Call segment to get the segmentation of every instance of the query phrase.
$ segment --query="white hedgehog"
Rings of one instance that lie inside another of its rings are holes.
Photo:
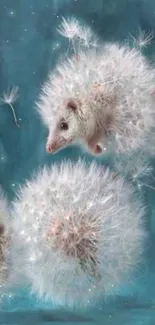
[[[49,134],[46,146],[48,152],[55,152],[75,142],[79,142],[89,148],[90,152],[97,154],[102,152],[104,147],[108,145],[117,153],[132,152],[138,149],[149,148],[148,138],[151,137],[155,122],[155,103],[152,94],[155,82],[155,70],[149,64],[138,48],[130,49],[128,45],[121,46],[117,44],[106,43],[104,46],[97,42],[90,29],[82,28],[75,19],[67,21],[64,19],[59,31],[62,35],[69,38],[74,43],[79,40],[75,54],[57,66],[55,72],[51,71],[47,80],[43,86],[37,105],[37,109],[49,130]],[[148,42],[148,38],[145,40],[140,39],[139,44],[139,49]]]
[[[87,167],[85,163],[80,160],[74,164],[70,162],[63,163],[59,166],[54,165],[49,169],[45,168],[22,188],[18,200],[14,202],[13,241],[13,251],[14,271],[18,280],[23,278],[23,282],[27,283],[40,298],[48,299],[57,304],[72,306],[85,305],[90,302],[96,301],[99,297],[110,294],[115,287],[125,281],[141,260],[143,251],[143,242],[145,237],[144,222],[144,209],[139,201],[135,199],[132,189],[125,184],[124,180],[108,170],[98,166],[94,163]]]

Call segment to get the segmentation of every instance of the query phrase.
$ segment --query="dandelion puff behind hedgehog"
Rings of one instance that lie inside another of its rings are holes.
[[[16,126],[20,126],[18,121],[19,121],[16,116],[15,109],[14,111],[13,103],[18,99],[19,95],[18,96],[19,87],[15,86],[13,86],[11,90],[7,90],[9,91],[3,93],[2,97],[0,98],[0,102],[1,104],[5,104],[9,105],[12,110],[13,115]]]
[[[63,163],[59,166],[54,165],[49,169],[45,168],[22,188],[14,205],[13,214],[13,259],[14,263],[13,268],[18,280],[29,285],[36,294],[41,298],[50,300],[54,303],[62,305],[75,306],[86,305],[112,293],[113,289],[132,277],[132,273],[142,260],[143,244],[145,233],[143,226],[144,209],[134,195],[131,188],[127,186],[123,180],[108,170],[98,166],[94,163],[87,167],[84,162],[80,161],[74,164],[70,162]]]
[[[74,55],[57,66],[54,72],[50,72],[48,79],[43,86],[40,95],[37,105],[37,109],[44,122],[49,129],[49,133],[46,145],[47,152],[53,153],[64,148],[73,143],[78,142],[83,147],[87,147],[90,152],[96,155],[103,154],[103,148],[107,147],[111,151],[116,154],[127,153],[135,153],[139,150],[146,150],[152,154],[152,147],[150,139],[154,137],[155,111],[155,102],[153,97],[153,93],[155,82],[155,70],[150,66],[145,58],[137,48],[132,49],[127,45],[121,46],[118,44],[107,43],[98,45],[96,49],[84,48],[78,50],[78,58]],[[64,28],[64,35],[68,30]]]

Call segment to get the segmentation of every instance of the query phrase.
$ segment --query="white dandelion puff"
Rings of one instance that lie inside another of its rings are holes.
[[[13,115],[15,123],[18,127],[20,126],[18,122],[18,119],[17,119],[15,111],[13,105],[17,100],[19,96],[18,91],[19,91],[19,87],[17,86],[13,86],[10,91],[9,89],[7,92],[3,92],[3,94],[1,98],[0,99],[0,103],[3,104],[8,104],[12,110]]]
[[[80,160],[76,163],[64,162],[60,166],[54,165],[49,169],[45,168],[22,188],[19,194],[19,199],[14,203],[13,214],[13,236],[12,240],[14,269],[18,282],[24,275],[23,284],[25,279],[35,293],[41,298],[50,300],[57,304],[73,306],[84,305],[88,301],[92,302],[103,296],[112,293],[113,286],[117,287],[131,276],[133,271],[142,260],[143,246],[143,241],[145,237],[145,233],[143,221],[144,209],[141,204],[136,198],[131,188],[126,184],[122,178],[115,175],[108,170],[98,166],[94,163],[89,167]],[[35,240],[27,241],[28,236]],[[42,210],[42,214],[37,213]]]

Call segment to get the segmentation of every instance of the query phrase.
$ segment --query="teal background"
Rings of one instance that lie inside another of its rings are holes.
[[[14,197],[18,186],[24,183],[38,167],[66,158],[77,159],[79,155],[84,156],[80,149],[75,147],[69,148],[53,156],[45,154],[45,146],[47,131],[38,117],[34,109],[36,100],[40,90],[40,86],[45,79],[49,70],[53,68],[58,61],[59,56],[67,51],[67,43],[56,31],[62,16],[74,15],[82,21],[88,23],[104,41],[123,41],[131,35],[136,36],[139,29],[149,32],[155,29],[155,0],[149,0],[48,0],[0,0],[0,95],[8,88],[18,84],[20,97],[14,105],[17,117],[21,118],[20,129],[15,125],[10,107],[6,105],[0,105],[0,183],[10,202]],[[154,225],[155,196],[153,191],[149,190],[143,192],[143,198],[147,204],[148,218],[147,227],[149,231],[149,239],[145,265],[139,270],[135,281],[122,288],[116,295],[116,299],[99,303],[94,309],[87,312],[73,312],[61,310],[57,311],[55,307],[38,300],[25,291],[12,293],[8,295],[3,295],[0,307],[0,325],[9,324],[14,325],[21,324],[49,324],[53,323],[62,324],[83,324],[87,323],[107,325],[155,325],[155,269],[154,256],[155,252]],[[154,61],[155,44],[154,40],[145,53]],[[102,163],[108,163],[105,158]]]

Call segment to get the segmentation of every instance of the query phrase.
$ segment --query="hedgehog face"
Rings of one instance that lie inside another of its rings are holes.
[[[78,100],[74,99],[69,99],[65,101],[65,107],[62,113],[57,118],[54,125],[52,124],[49,128],[49,133],[46,145],[46,151],[49,153],[55,153],[59,150],[60,150],[66,147],[76,141],[77,139],[81,137],[80,127],[78,118],[76,117],[78,116],[77,111],[79,108],[79,104]]]

